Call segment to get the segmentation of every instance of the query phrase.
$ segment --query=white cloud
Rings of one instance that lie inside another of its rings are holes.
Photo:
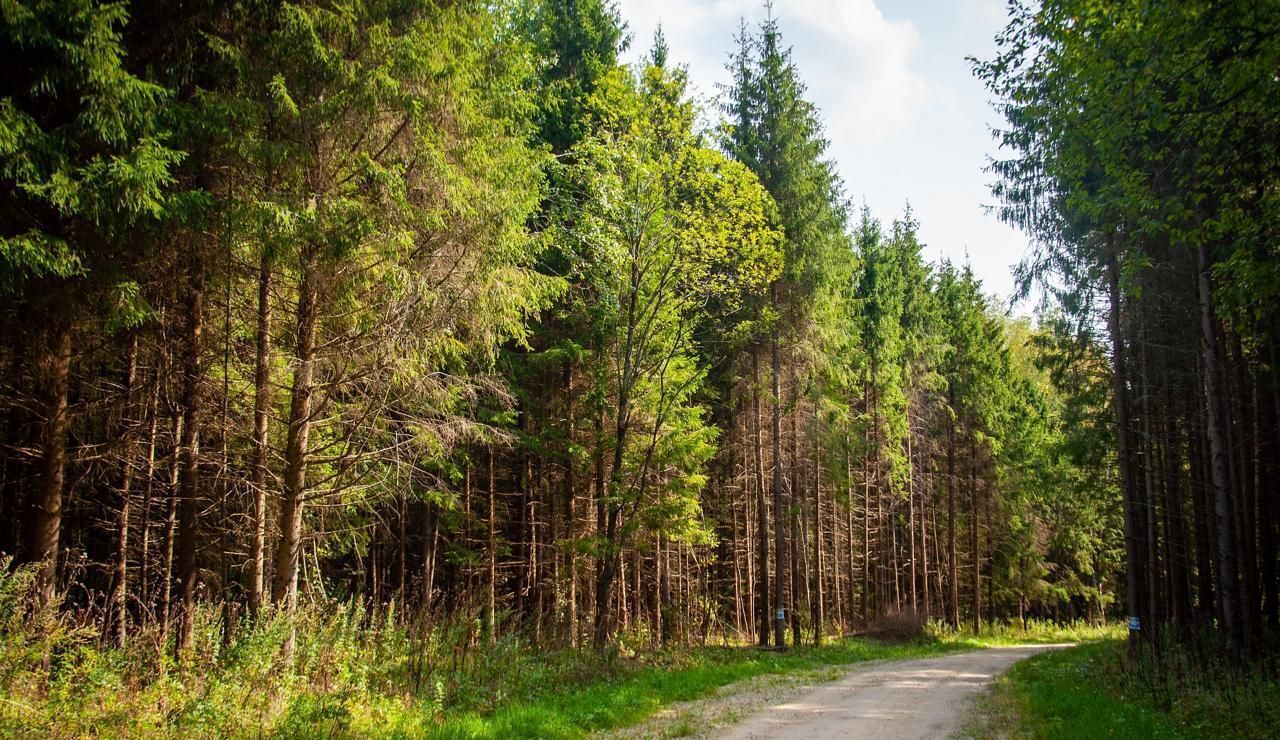
[[[1007,13],[1006,0],[965,0],[965,12],[972,12],[977,11],[983,15],[988,25],[994,28],[1003,28],[1007,20]]]
[[[1004,25],[1003,0],[775,0],[774,10],[812,102],[820,109],[833,158],[855,205],[865,201],[884,221],[896,217],[909,198],[922,224],[921,234],[932,256],[948,255],[955,263],[969,259],[987,287],[1006,294],[1012,286],[1007,266],[1017,261],[1025,250],[1026,238],[983,211],[980,204],[992,202],[981,167],[994,148],[986,127],[992,117],[982,85],[970,75],[964,56],[989,54],[993,35]],[[639,60],[648,49],[660,21],[674,62],[688,65],[693,90],[705,100],[717,93],[716,84],[728,81],[725,67],[741,18],[755,31],[764,14],[764,0],[619,0],[620,10],[634,37],[628,59]]]
[[[929,87],[924,77],[912,68],[912,57],[921,45],[921,37],[911,21],[887,19],[873,0],[792,0],[786,3],[783,20],[793,17],[829,41],[819,52],[827,61],[827,65],[807,64],[805,70],[815,95],[836,105],[827,115],[853,128],[852,134],[881,142],[892,132],[913,123],[928,99]],[[808,54],[808,50],[797,47],[796,54]]]
[[[877,142],[914,121],[927,101],[929,89],[924,77],[912,67],[913,55],[921,47],[921,37],[911,21],[887,19],[874,0],[783,0],[774,5],[786,42],[794,46],[794,55],[813,99],[819,104],[829,125],[845,134]],[[623,0],[620,7],[634,34],[632,56],[636,58],[648,48],[654,30],[660,22],[676,60],[687,63],[703,94],[713,94],[705,80],[724,80],[723,66],[741,17],[754,25],[763,17],[763,2],[752,0]]]

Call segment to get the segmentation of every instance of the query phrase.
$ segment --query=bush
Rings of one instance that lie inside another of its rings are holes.
[[[479,618],[466,612],[445,619],[426,614],[403,618],[393,609],[368,610],[357,602],[328,601],[301,608],[293,618],[267,611],[257,624],[241,620],[229,638],[224,633],[220,605],[200,604],[195,615],[193,645],[180,666],[171,660],[172,636],[153,625],[133,633],[121,650],[101,644],[96,631],[75,627],[77,615],[29,614],[25,597],[34,573],[29,567],[10,570],[3,560],[0,571],[0,736],[171,736],[194,737],[327,736],[419,735],[438,725],[446,711],[489,712],[501,704],[608,674],[617,667],[605,657],[583,652],[535,652],[519,635],[507,634],[489,644],[480,639]],[[297,636],[292,660],[282,650],[292,628]]]
[[[953,629],[943,621],[930,620],[925,629],[936,638],[944,640],[969,639],[986,646],[1038,643],[1078,643],[1123,638],[1127,629],[1123,622],[1095,623],[1078,620],[1064,623],[1041,620],[983,622],[981,631],[976,635],[963,626],[959,629]]]
[[[1047,652],[1016,664],[997,683],[995,691],[983,701],[979,718],[968,734],[975,737],[1052,738],[1260,738],[1273,738],[1280,721],[1280,680],[1262,671],[1245,670],[1240,666],[1198,667],[1186,674],[1166,657],[1163,663],[1127,664],[1123,640],[1109,640],[1086,644],[1069,650]]]
[[[925,616],[913,610],[902,610],[882,615],[870,623],[863,634],[890,643],[902,643],[920,640],[928,636]]]

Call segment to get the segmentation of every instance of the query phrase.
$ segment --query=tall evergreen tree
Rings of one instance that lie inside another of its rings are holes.
[[[786,581],[789,566],[785,544],[783,469],[781,465],[783,344],[797,345],[809,330],[813,304],[824,276],[823,266],[834,262],[840,250],[847,248],[844,235],[845,217],[840,182],[825,154],[827,145],[815,107],[804,98],[805,90],[787,48],[783,47],[777,20],[771,15],[763,22],[758,37],[740,34],[738,50],[729,67],[735,83],[728,89],[724,110],[729,119],[723,142],[726,151],[753,171],[777,204],[779,223],[785,236],[783,273],[770,289],[771,301],[767,323],[771,366],[774,539],[774,642],[781,647],[790,603]]]
[[[4,7],[0,46],[10,58],[24,60],[0,85],[0,188],[4,195],[0,213],[0,288],[12,308],[3,316],[16,355],[33,367],[32,404],[39,420],[33,428],[34,478],[26,505],[24,558],[41,564],[36,591],[38,604],[50,603],[55,596],[71,409],[69,396],[76,335],[81,330],[111,331],[138,324],[147,309],[138,292],[139,250],[134,246],[141,230],[165,217],[172,169],[181,158],[166,140],[161,113],[168,92],[128,71],[120,33],[128,18],[124,5],[103,6],[86,0],[54,3],[9,3]],[[105,313],[107,320],[98,324],[93,317]]]

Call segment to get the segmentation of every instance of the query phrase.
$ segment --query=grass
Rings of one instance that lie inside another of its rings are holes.
[[[315,737],[572,738],[637,722],[673,702],[697,699],[726,684],[762,675],[828,670],[827,679],[840,674],[831,667],[877,659],[909,658],[981,647],[980,643],[954,636],[893,645],[871,640],[851,639],[781,652],[744,647],[685,648],[629,656],[565,650],[539,650],[512,635],[481,649],[446,625],[417,638],[413,627],[397,626],[391,619],[371,624],[358,610],[338,605],[331,612],[309,611],[301,614],[293,664],[282,662],[280,649],[287,626],[279,619],[243,631],[231,644],[221,645],[216,610],[203,611],[190,659],[182,666],[175,665],[147,634],[120,650],[100,647],[92,634],[73,630],[0,630],[0,736]]]
[[[941,640],[953,639],[970,641],[980,647],[993,647],[1032,644],[1084,643],[1123,638],[1126,629],[1123,623],[1117,622],[1098,624],[1081,621],[1060,624],[1044,621],[1028,620],[1024,626],[1021,622],[999,623],[984,623],[980,632],[976,635],[970,631],[952,631],[940,623],[933,622],[928,626],[929,633]]]
[[[672,703],[701,698],[728,684],[760,676],[805,674],[806,680],[828,680],[840,676],[844,666],[869,660],[920,657],[1016,642],[1059,642],[1107,632],[1078,625],[1066,627],[993,628],[976,637],[933,625],[917,639],[897,645],[856,637],[782,652],[745,647],[711,647],[622,652],[538,648],[511,631],[491,645],[480,639],[477,615],[458,614],[449,619],[401,618],[393,611],[368,612],[352,603],[330,602],[302,607],[293,623],[279,615],[268,615],[257,625],[242,624],[227,636],[217,604],[204,605],[197,611],[193,646],[180,666],[171,659],[171,641],[153,627],[132,636],[123,649],[104,647],[96,631],[71,615],[27,619],[22,599],[29,570],[0,568],[0,737],[310,737],[573,738],[642,721]],[[296,628],[296,649],[290,660],[280,650],[292,626]],[[694,733],[693,721],[671,728],[674,735]]]
[[[217,609],[202,609],[190,660],[175,666],[153,633],[140,634],[121,650],[101,647],[93,633],[55,625],[36,630],[11,619],[0,634],[0,736],[310,737],[572,738],[639,722],[672,703],[701,698],[725,685],[759,676],[805,673],[813,681],[839,677],[844,666],[870,660],[920,657],[1014,642],[1070,640],[1084,628],[993,629],[976,638],[934,627],[921,638],[897,645],[857,637],[782,652],[745,647],[685,648],[632,654],[538,649],[512,634],[485,648],[475,643],[475,623],[462,619],[425,626],[398,623],[390,613],[375,619],[350,605],[332,604],[299,613],[295,659],[286,664],[279,653],[288,624],[279,618],[239,630],[231,642],[223,643]]]
[[[643,720],[669,704],[701,698],[723,686],[759,676],[817,671],[872,660],[914,658],[1001,645],[1066,642],[1100,638],[1117,634],[1118,626],[1070,625],[1031,623],[1027,626],[989,626],[979,636],[951,631],[932,623],[924,638],[901,644],[889,644],[873,640],[850,638],[818,647],[805,646],[781,652],[742,647],[693,649],[672,654],[652,665],[637,665],[591,685],[541,691],[486,714],[473,712],[448,717],[430,736],[445,738],[571,738],[591,732],[628,726]],[[835,678],[841,674],[836,670],[824,678]]]
[[[550,689],[502,707],[492,714],[470,713],[449,717],[429,735],[444,738],[570,738],[636,723],[671,703],[698,699],[725,685],[763,675],[815,670],[871,660],[919,657],[980,647],[977,643],[957,639],[947,641],[927,640],[898,645],[850,638],[818,648],[803,647],[781,652],[744,648],[701,648],[682,652],[671,662],[628,668],[598,683],[565,689]]]
[[[1131,670],[1122,669],[1123,640],[1109,639],[1066,650],[1040,654],[1017,664],[997,682],[992,692],[981,701],[978,717],[966,733],[972,737],[1047,738],[1115,738],[1124,739],[1272,738],[1280,725],[1280,682],[1260,676],[1249,677],[1225,672],[1210,675],[1146,666]]]

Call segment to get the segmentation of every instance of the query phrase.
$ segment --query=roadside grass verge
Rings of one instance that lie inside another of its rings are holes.
[[[1210,680],[1179,681],[1168,673],[1147,666],[1128,672],[1122,668],[1124,641],[1112,639],[1071,649],[1040,654],[1014,665],[979,703],[977,714],[965,732],[968,737],[1049,738],[1189,739],[1204,738],[1274,738],[1280,723],[1280,682],[1268,678],[1219,675]],[[1179,684],[1171,691],[1171,680]]]
[[[430,735],[452,739],[482,739],[486,737],[578,737],[592,732],[628,726],[644,720],[667,705],[701,698],[724,686],[762,676],[846,667],[861,662],[924,657],[1006,645],[1060,643],[1107,639],[1122,633],[1120,625],[1090,625],[1084,622],[1056,623],[1028,621],[1027,625],[987,625],[977,638],[968,632],[951,630],[940,622],[930,622],[922,638],[896,644],[853,636],[814,647],[791,648],[784,652],[744,647],[687,649],[634,661],[593,685],[542,691],[507,704],[491,713],[470,712],[450,715]],[[827,674],[828,680],[841,674],[837,671]]]
[[[742,646],[676,648],[625,655],[614,651],[540,649],[512,634],[487,647],[468,641],[469,630],[441,626],[419,639],[389,618],[370,625],[361,611],[347,607],[324,614],[312,611],[300,614],[294,660],[285,662],[279,654],[289,623],[279,618],[245,630],[231,645],[221,645],[217,613],[202,609],[190,661],[179,667],[155,641],[139,638],[120,650],[99,646],[94,636],[56,627],[35,632],[21,629],[0,630],[0,684],[0,737],[286,737],[572,738],[636,723],[673,703],[701,698],[725,685],[760,676],[807,673],[817,680],[835,679],[844,666],[865,661],[919,657],[982,648],[983,643],[956,635],[894,644],[854,637],[781,651]]]
[[[573,738],[592,732],[623,727],[639,722],[672,703],[699,699],[724,686],[759,676],[811,672],[869,661],[914,658],[999,646],[1106,639],[1120,633],[1118,625],[1093,626],[1082,622],[1060,625],[1044,622],[1029,622],[1025,625],[988,625],[978,637],[931,622],[923,638],[896,645],[852,636],[819,647],[803,646],[783,652],[745,647],[707,647],[651,656],[591,685],[549,689],[505,705],[490,713],[471,712],[450,716],[430,734],[436,738]],[[825,677],[836,678],[839,671]]]
[[[927,630],[939,640],[967,640],[983,647],[991,647],[1034,644],[1081,643],[1120,639],[1124,637],[1126,628],[1123,623],[1113,622],[1098,624],[1081,621],[1058,624],[1046,621],[1028,620],[1025,624],[1021,622],[997,623],[984,623],[980,632],[975,636],[973,632],[964,630],[954,631],[941,622],[932,621]]]
[[[932,639],[894,645],[852,637],[820,647],[797,647],[784,652],[741,647],[699,648],[670,655],[653,663],[620,669],[616,674],[591,685],[566,689],[552,688],[501,707],[491,714],[473,712],[450,717],[428,734],[434,738],[576,738],[595,731],[624,727],[644,719],[671,703],[698,699],[723,686],[759,676],[807,671],[874,660],[913,658],[979,648],[983,644],[965,639],[936,640]]]
[[[802,674],[819,681],[838,677],[846,666],[867,661],[921,657],[987,647],[993,638],[974,639],[961,634],[931,634],[897,645],[856,636],[782,651],[743,646],[695,647],[629,653],[540,649],[512,634],[489,646],[475,644],[467,625],[445,623],[423,633],[411,625],[398,626],[390,616],[371,622],[362,611],[348,606],[299,614],[295,660],[284,662],[279,651],[290,626],[279,617],[242,631],[232,643],[223,645],[216,611],[201,610],[191,661],[175,666],[166,647],[144,634],[121,650],[99,646],[94,635],[56,627],[35,631],[13,624],[0,632],[0,657],[8,658],[0,677],[0,736],[315,737],[573,738],[642,721],[672,703],[699,699],[726,685],[761,676]]]
[[[607,651],[555,649],[534,645],[509,627],[493,642],[483,639],[478,614],[461,612],[448,618],[367,610],[353,602],[325,601],[302,607],[294,617],[267,612],[257,624],[241,623],[229,631],[216,604],[201,605],[194,614],[193,645],[180,665],[172,659],[172,635],[153,627],[133,635],[121,649],[104,646],[98,634],[70,615],[43,614],[28,619],[22,598],[31,570],[26,567],[7,573],[0,567],[0,737],[316,737],[572,738],[636,723],[675,702],[699,699],[728,684],[761,676],[791,674],[822,681],[837,677],[845,666],[870,660],[921,657],[1025,640],[1064,641],[1088,633],[1083,626],[994,629],[976,638],[938,628],[916,631],[917,639],[894,644],[858,637],[833,640],[820,647],[796,647],[784,652],[741,646],[675,648],[668,650],[623,647]],[[295,650],[288,657],[281,647],[296,633]],[[650,644],[639,634],[636,645]]]

